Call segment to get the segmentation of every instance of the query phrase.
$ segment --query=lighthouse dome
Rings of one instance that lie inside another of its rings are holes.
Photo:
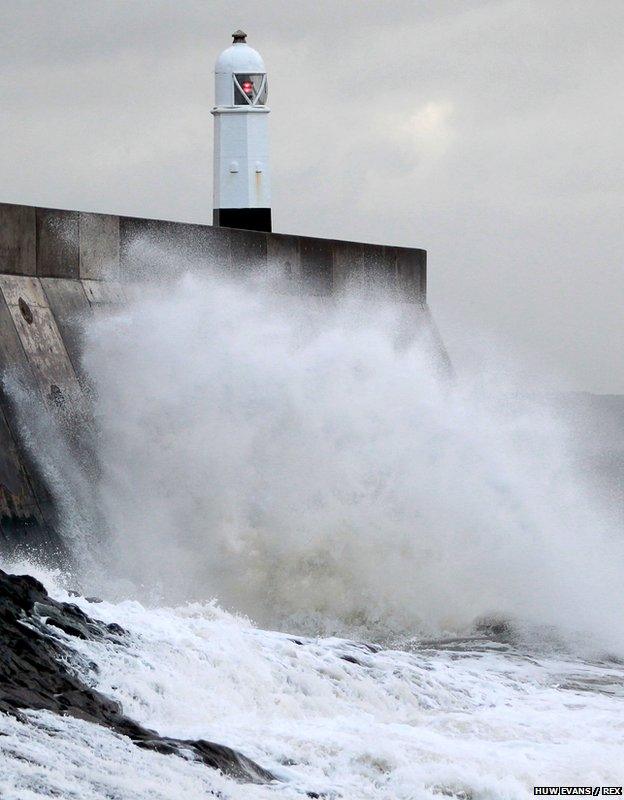
[[[258,52],[246,43],[246,35],[242,30],[238,30],[232,35],[234,43],[222,52],[217,59],[215,67],[215,103],[217,107],[250,106],[264,106],[267,98],[267,84],[266,71],[263,59]]]
[[[232,45],[223,51],[219,56],[216,62],[215,71],[218,74],[228,73],[230,74],[239,72],[262,73],[266,72],[263,60],[257,51],[245,43],[241,42]]]

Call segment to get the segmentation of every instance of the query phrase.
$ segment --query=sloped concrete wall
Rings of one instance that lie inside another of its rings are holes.
[[[89,415],[89,405],[85,398],[85,377],[81,371],[81,321],[101,306],[125,303],[125,283],[146,281],[174,276],[190,265],[210,264],[233,272],[272,266],[293,282],[294,290],[329,296],[354,278],[383,284],[414,308],[414,323],[426,326],[444,361],[444,349],[426,307],[426,254],[424,250],[357,243],[80,212],[0,204],[0,551],[4,553],[33,547],[62,562],[65,556],[58,532],[58,509],[51,486],[63,480],[63,476],[46,474],[37,453],[37,443],[25,441],[21,425],[22,406],[31,403],[47,410],[71,448],[73,437]]]
[[[80,322],[103,304],[120,301],[124,291],[117,282],[79,278],[83,262],[80,251],[80,216],[70,228],[71,236],[78,231],[78,239],[60,245],[52,241],[49,233],[37,239],[36,228],[37,214],[23,214],[20,208],[9,223],[10,230],[0,228],[1,256],[0,271],[0,552],[7,555],[31,551],[44,552],[52,562],[63,563],[68,555],[58,534],[60,526],[58,505],[52,488],[64,480],[61,474],[49,475],[42,466],[37,443],[26,438],[21,425],[25,406],[46,411],[70,449],[80,444],[72,440],[73,433],[84,425],[90,409],[85,397],[80,358],[81,351]],[[118,273],[118,244],[115,252],[105,248],[106,274]],[[93,248],[87,252],[85,274],[94,275]],[[39,217],[42,226],[49,224],[50,216]],[[11,274],[11,270],[27,269],[27,274]],[[76,277],[49,277],[50,273],[72,275]],[[117,252],[116,270],[109,267]],[[92,234],[82,240],[87,245]],[[43,250],[36,249],[39,240]]]
[[[52,561],[62,562],[67,556],[57,532],[60,526],[52,485],[58,487],[63,478],[62,474],[45,474],[38,457],[37,442],[25,440],[20,405],[26,399],[33,409],[45,409],[65,439],[67,448],[79,447],[80,443],[73,440],[73,434],[84,426],[89,410],[80,363],[80,321],[100,306],[123,297],[123,289],[117,284],[65,278],[45,278],[0,274],[0,551],[10,554],[29,550],[44,551]]]
[[[342,288],[347,281],[359,278],[382,282],[401,293],[407,299],[424,303],[426,299],[426,251],[419,249],[367,244],[275,233],[241,230],[163,221],[120,217],[120,274],[129,279],[150,279],[151,275],[174,274],[190,263],[200,264],[204,261],[231,271],[271,266],[281,268],[283,274],[302,286],[303,290],[321,294],[330,294]]]
[[[426,251],[421,249],[359,243],[283,234],[241,230],[175,222],[0,204],[0,273],[55,278],[101,280],[162,278],[164,274],[174,275],[191,263],[209,263],[226,269],[237,270],[273,265],[314,293],[329,294],[341,288],[346,281],[359,277],[380,280],[412,300],[426,302]]]

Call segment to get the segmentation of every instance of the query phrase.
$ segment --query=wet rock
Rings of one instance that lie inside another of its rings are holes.
[[[516,631],[511,620],[504,617],[496,616],[485,616],[475,620],[475,630],[480,634],[492,639],[492,640],[505,643],[513,641],[516,635]]]
[[[60,714],[66,714],[107,727],[130,738],[137,746],[163,753],[193,758],[240,781],[261,783],[273,780],[272,774],[231,748],[203,740],[183,740],[165,737],[140,725],[124,714],[121,705],[87,685],[70,666],[74,653],[53,630],[60,630],[68,635],[85,639],[122,641],[125,632],[119,625],[93,620],[74,604],[57,602],[48,595],[43,585],[32,577],[10,575],[0,570],[0,711],[27,721],[22,711],[27,709],[46,710]]]
[[[340,659],[352,664],[359,665],[357,666],[362,666],[362,662],[353,656],[348,654],[342,654],[338,656]]]

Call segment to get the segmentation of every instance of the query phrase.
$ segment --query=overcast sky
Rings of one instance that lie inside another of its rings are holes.
[[[429,252],[429,301],[452,355],[459,367],[468,364],[479,340],[491,338],[517,351],[538,374],[552,375],[556,386],[601,392],[624,392],[624,99],[623,0],[310,0],[0,0],[0,200],[200,222],[211,222],[213,63],[239,26],[265,59],[269,73],[274,227],[277,231],[425,247]]]

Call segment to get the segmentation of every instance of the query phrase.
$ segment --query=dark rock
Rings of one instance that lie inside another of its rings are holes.
[[[516,632],[511,620],[503,617],[495,616],[486,616],[480,618],[475,621],[475,629],[479,633],[499,642],[509,642],[514,639]]]
[[[357,666],[362,666],[362,662],[358,660],[358,659],[351,655],[345,654],[341,654],[339,657],[340,659],[352,664],[359,665]]]
[[[184,740],[162,737],[156,732],[143,727],[125,715],[120,704],[87,685],[69,665],[77,656],[60,636],[54,634],[55,629],[83,639],[123,641],[125,631],[118,625],[94,620],[73,604],[58,602],[50,598],[42,584],[32,577],[10,575],[0,570],[0,711],[26,721],[21,709],[47,710],[60,714],[66,714],[107,727],[130,738],[137,746],[162,753],[194,758],[240,781],[260,783],[275,780],[271,773],[229,747],[202,740]]]

